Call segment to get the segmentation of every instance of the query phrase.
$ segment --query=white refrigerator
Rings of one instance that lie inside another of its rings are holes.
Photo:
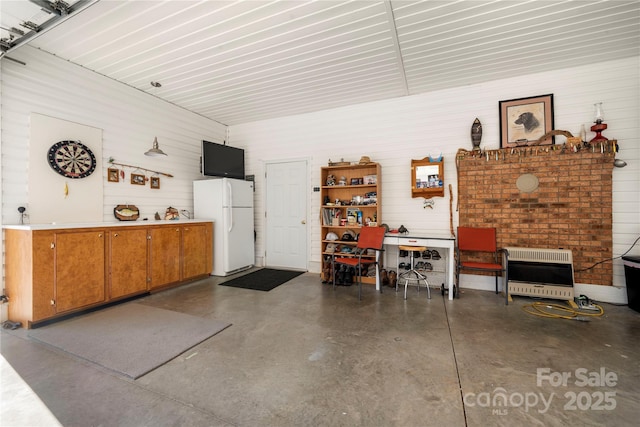
[[[194,219],[213,219],[213,264],[212,275],[219,276],[225,276],[252,267],[255,263],[253,201],[253,182],[227,178],[219,178],[194,181]]]

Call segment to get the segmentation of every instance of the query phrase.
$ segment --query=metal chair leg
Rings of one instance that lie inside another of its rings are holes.
[[[424,281],[425,279],[426,288],[427,286],[428,299],[431,299],[430,288],[428,281],[425,275]]]
[[[414,280],[408,277],[409,274],[414,274],[416,275],[415,279],[417,283],[418,293],[420,288],[420,280],[424,280],[427,289],[428,295],[428,299],[431,299],[430,288],[427,277],[418,272],[414,270],[409,270],[411,271],[406,272],[404,277],[405,281],[404,297],[405,301],[407,298],[407,294],[408,284],[410,280]],[[396,290],[397,293],[397,287]]]
[[[505,305],[508,305],[509,299],[509,295],[508,288],[509,284],[508,270],[505,270],[504,280],[505,298]]]
[[[335,292],[335,285],[336,287],[335,279],[336,275],[335,266],[335,260],[333,256],[332,259],[332,266],[331,270],[332,280],[333,289]]]
[[[414,267],[414,259],[413,252],[411,252],[410,261],[411,265],[411,269],[403,274],[405,281],[404,299],[407,300],[407,292],[409,280],[411,280],[410,277],[411,274],[415,274],[415,279],[417,283],[418,293],[420,288],[420,280],[424,280],[425,284],[427,288],[428,295],[428,299],[431,299],[430,289],[428,281],[426,276],[418,272]],[[396,293],[397,291],[397,283],[396,285]],[[400,279],[400,274],[397,278]]]
[[[362,271],[362,267],[360,263],[359,263],[356,268],[356,274],[358,278],[358,293],[359,301],[361,301],[362,281],[362,274],[361,276]]]

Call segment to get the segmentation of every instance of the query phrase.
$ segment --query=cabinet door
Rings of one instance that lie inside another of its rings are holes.
[[[55,299],[55,289],[54,270],[55,234],[50,231],[38,231],[32,233],[33,269],[33,277],[32,281],[33,291],[33,316],[32,320],[36,321],[50,317],[56,314]]]
[[[80,232],[57,233],[55,239],[55,269],[56,309],[58,313],[105,301],[105,230],[92,230]]]
[[[183,279],[209,274],[212,268],[211,257],[212,244],[211,227],[204,224],[199,224],[195,225],[187,225],[183,227],[182,241],[183,247]]]
[[[111,230],[109,235],[110,249],[110,266],[109,297],[113,299],[146,291],[148,287],[147,282],[147,268],[148,264],[147,257],[147,229],[132,229],[120,228],[122,229]]]
[[[161,287],[168,284],[180,281],[180,255],[181,233],[181,227],[177,226],[169,226],[167,227],[154,227],[149,230],[150,240],[150,249],[149,256],[150,262],[149,267],[151,282],[150,280],[150,289]]]
[[[8,305],[8,318],[14,321],[20,322],[26,327],[31,322],[54,316],[56,312],[54,302],[55,298],[54,279],[54,233],[50,231],[39,231],[35,232],[24,230],[4,229],[5,242],[5,291],[10,301]]]

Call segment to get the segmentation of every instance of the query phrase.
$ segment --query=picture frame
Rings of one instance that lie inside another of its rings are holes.
[[[518,147],[531,145],[535,143],[548,132],[552,131],[554,127],[553,94],[544,95],[499,101],[500,133],[500,147],[505,148]],[[550,136],[541,141],[539,145],[551,145],[555,144],[555,136]]]
[[[119,182],[119,170],[115,168],[108,168],[108,174],[107,172],[108,182]]]
[[[377,185],[377,175],[365,175],[363,178],[364,185]]]
[[[138,185],[145,185],[146,179],[145,175],[132,173],[131,176],[131,184]]]
[[[160,177],[156,177],[152,176],[151,178],[150,176],[150,188],[153,189],[160,189]]]

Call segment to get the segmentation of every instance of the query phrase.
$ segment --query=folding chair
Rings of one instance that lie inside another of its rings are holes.
[[[334,291],[336,284],[335,276],[336,268],[336,264],[354,267],[358,276],[358,283],[359,287],[358,294],[359,300],[361,300],[362,280],[362,270],[363,266],[369,266],[374,265],[378,269],[378,253],[383,250],[383,243],[386,230],[384,227],[361,227],[356,247],[352,257],[346,257],[334,254],[333,259],[332,268],[333,276],[332,280]],[[375,251],[374,257],[369,256],[369,250]]]
[[[495,277],[496,295],[498,292],[498,277],[504,275],[504,287],[506,302],[508,306],[508,272],[506,267],[508,260],[508,251],[503,248],[497,248],[496,232],[496,228],[464,227],[458,227],[456,253],[456,282],[459,296],[459,276],[461,271],[466,270],[492,273]],[[465,252],[486,253],[492,255],[493,262],[484,262],[472,260],[464,261],[462,258]],[[504,258],[504,262],[498,258],[502,254]]]

